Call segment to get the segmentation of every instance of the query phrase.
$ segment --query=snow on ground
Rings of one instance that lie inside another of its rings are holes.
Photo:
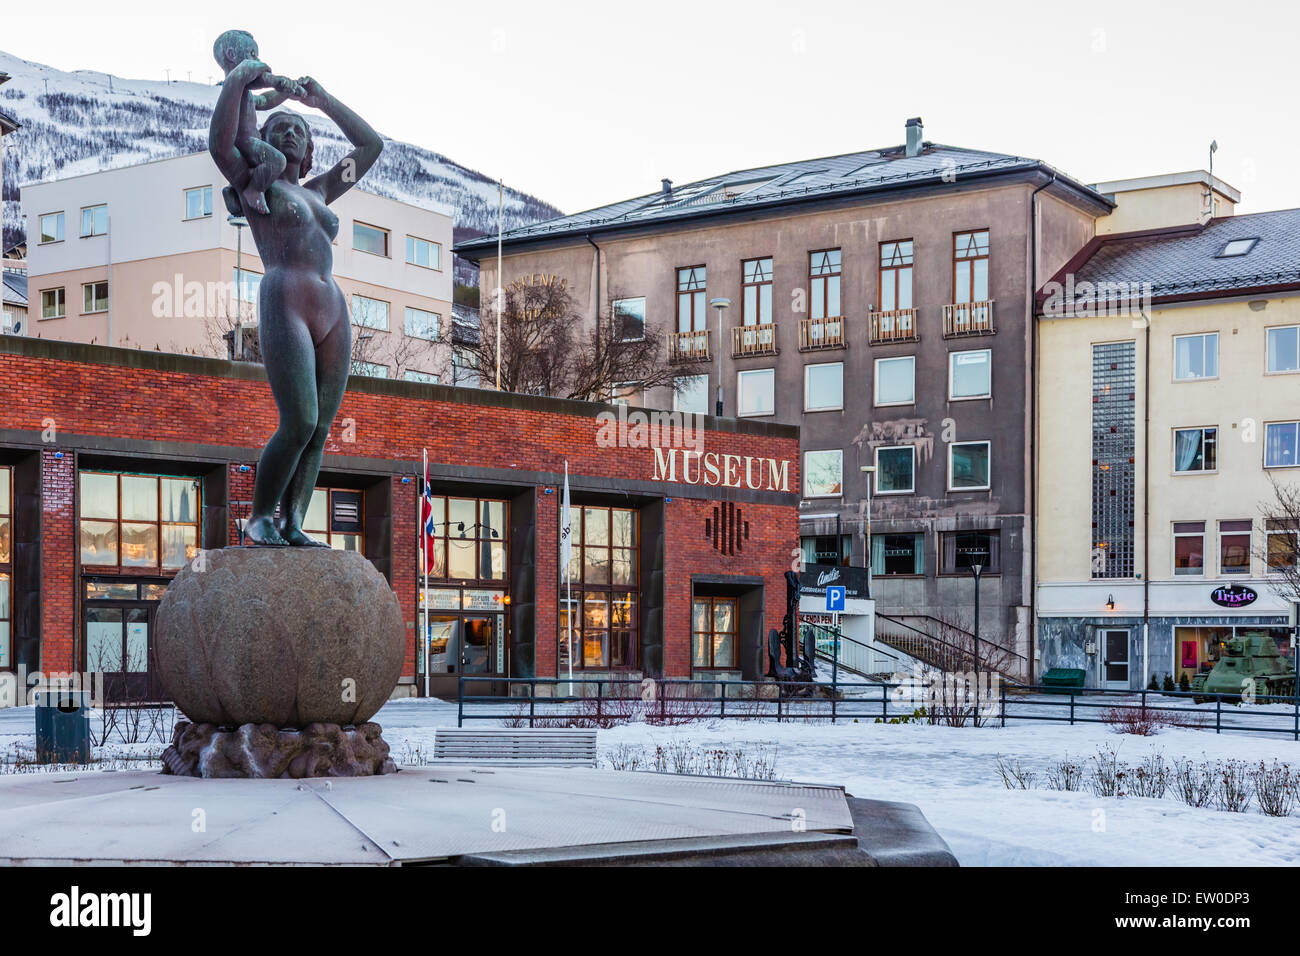
[[[1168,729],[1147,738],[1115,734],[1102,724],[1014,723],[1007,727],[957,728],[917,723],[893,725],[865,721],[831,724],[827,722],[780,723],[770,720],[711,720],[669,728],[635,723],[598,732],[602,756],[622,745],[652,747],[680,740],[702,747],[742,748],[760,743],[775,744],[777,778],[842,785],[854,796],[915,803],[965,865],[1295,865],[1300,863],[1300,817],[1268,818],[1253,808],[1241,814],[1187,806],[1169,794],[1164,799],[1094,797],[1087,792],[1005,790],[994,762],[999,754],[1018,760],[1041,776],[1051,762],[1067,757],[1084,763],[1102,748],[1117,748],[1119,760],[1133,765],[1154,751],[1173,759],[1279,761],[1300,767],[1300,744],[1271,735]],[[413,698],[389,703],[376,716],[397,760],[414,762],[431,752],[436,727],[456,725],[456,704]],[[32,708],[0,709],[0,751],[32,747]],[[157,742],[105,748],[105,754],[155,755],[162,747]]]

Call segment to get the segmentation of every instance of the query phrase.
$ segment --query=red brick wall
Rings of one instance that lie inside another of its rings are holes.
[[[59,434],[217,445],[248,450],[229,465],[230,501],[248,501],[252,498],[253,471],[239,472],[239,464],[253,465],[278,419],[268,386],[263,381],[0,352],[0,428],[39,432],[44,419],[54,418]],[[567,458],[573,483],[587,477],[650,481],[655,470],[652,448],[599,447],[596,438],[600,422],[590,415],[553,410],[526,410],[349,390],[332,429],[327,453],[417,463],[426,447],[432,463],[562,473]],[[798,543],[797,510],[793,505],[742,504],[752,532],[740,555],[722,556],[702,534],[716,499],[681,497],[681,488],[664,487],[675,496],[666,507],[665,668],[670,677],[690,674],[690,574],[696,573],[758,574],[767,579],[767,627],[778,626],[785,608],[782,576]],[[59,461],[51,450],[44,451],[42,663],[46,669],[72,669],[76,633],[76,539],[73,505],[74,462],[71,453]],[[537,542],[536,671],[539,677],[556,674],[559,495],[537,490]],[[393,582],[407,621],[416,620],[418,480],[405,484],[393,478]],[[798,438],[708,430],[704,435],[704,450],[789,461],[790,491],[799,490]],[[414,674],[415,632],[408,631],[407,677]],[[716,489],[697,485],[690,493],[706,497]],[[232,508],[229,541],[238,541]]]

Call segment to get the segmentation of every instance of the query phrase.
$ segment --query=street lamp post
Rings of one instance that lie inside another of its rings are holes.
[[[710,306],[717,309],[718,323],[718,332],[717,385],[715,414],[720,418],[723,414],[723,389],[722,366],[723,326],[723,312],[731,305],[731,300],[727,298],[715,298],[710,301]]]
[[[873,476],[876,469],[874,465],[860,466],[860,470],[864,475],[866,484],[865,507],[864,550],[864,563],[866,568],[867,586],[867,598],[872,600],[872,572],[871,549],[871,509]]]
[[[983,568],[982,562],[978,559],[970,565],[975,584],[973,636],[974,652],[975,698],[976,717],[979,711],[980,669],[979,636],[980,588],[980,581]]]
[[[227,222],[235,227],[237,236],[236,284],[235,301],[236,315],[235,340],[232,352],[235,360],[243,360],[242,315],[243,290],[242,281],[242,231],[248,224],[246,217],[232,215],[227,218]]]

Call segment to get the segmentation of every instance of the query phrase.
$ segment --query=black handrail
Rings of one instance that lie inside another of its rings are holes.
[[[939,644],[962,657],[973,659],[972,649],[959,646],[927,631],[922,630],[893,615],[877,612],[877,618],[882,619],[915,632],[928,640]],[[943,626],[948,627],[972,638],[975,643],[974,651],[978,652],[981,645],[985,645],[1010,656],[1022,663],[1028,662],[1026,657],[998,643],[978,636],[955,625],[949,624],[929,615],[910,615],[932,620]],[[889,641],[886,635],[882,640]]]
[[[839,630],[817,622],[805,621],[800,621],[799,626],[823,632],[833,639],[855,645],[894,661],[899,664],[905,663],[903,659],[885,650],[878,644],[869,644],[844,634]],[[823,657],[829,657],[823,652],[816,652]]]

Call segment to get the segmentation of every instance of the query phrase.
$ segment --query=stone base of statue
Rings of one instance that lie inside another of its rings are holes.
[[[155,652],[160,682],[189,722],[180,724],[166,759],[173,772],[212,776],[347,776],[385,772],[392,767],[378,725],[366,723],[388,699],[400,675],[406,643],[401,608],[389,583],[362,554],[322,548],[228,548],[203,552],[177,575],[161,599],[155,623]]]
[[[271,724],[246,724],[234,730],[222,730],[212,724],[196,725],[182,721],[175,728],[172,744],[163,754],[164,773],[182,776],[213,778],[245,777],[272,778],[354,777],[391,773],[397,771],[377,723],[364,723],[354,728],[343,728],[336,724],[314,723],[300,730],[283,730]]]

